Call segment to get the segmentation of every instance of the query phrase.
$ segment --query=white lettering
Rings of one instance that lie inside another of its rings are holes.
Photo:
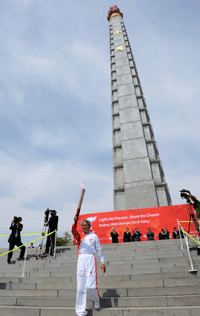
[[[130,222],[118,222],[118,225],[130,225],[132,223]]]
[[[99,227],[105,227],[105,226],[109,227],[110,225],[106,223],[102,224],[99,224]]]
[[[115,215],[115,220],[117,220],[128,219],[128,216],[116,217]]]
[[[132,221],[132,224],[140,224],[140,221]]]

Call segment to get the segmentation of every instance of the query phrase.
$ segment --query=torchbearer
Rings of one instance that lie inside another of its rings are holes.
[[[104,255],[103,255],[99,240],[97,235],[89,231],[91,226],[91,222],[86,219],[82,220],[81,224],[82,232],[78,232],[76,229],[78,218],[77,213],[74,218],[74,223],[72,226],[72,233],[77,242],[78,248],[77,278],[77,286],[76,309],[76,314],[79,316],[83,315],[87,315],[86,307],[87,291],[91,294],[90,295],[94,302],[94,308],[99,310],[100,306],[100,297],[99,292],[97,286],[97,267],[95,253],[97,251],[99,258],[101,262],[101,268],[105,274],[106,269],[105,264]],[[78,213],[80,212],[80,208]]]

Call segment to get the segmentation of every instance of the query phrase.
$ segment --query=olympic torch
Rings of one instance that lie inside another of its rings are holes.
[[[75,215],[78,219],[79,216],[82,204],[85,192],[85,188],[84,188],[80,190],[82,191],[81,192],[78,205],[77,210]],[[74,221],[74,225],[76,228],[77,224],[77,220]]]

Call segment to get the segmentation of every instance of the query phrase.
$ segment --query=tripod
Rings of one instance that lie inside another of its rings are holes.
[[[193,209],[193,204],[191,202],[187,202],[189,214],[189,221],[188,232],[189,235],[190,231],[190,223],[192,220],[196,229],[200,236],[199,225],[196,219]]]

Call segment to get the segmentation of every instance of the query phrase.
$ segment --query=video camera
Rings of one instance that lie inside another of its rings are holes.
[[[19,221],[19,217],[15,216],[14,217],[12,221],[13,223],[17,223]]]
[[[53,216],[56,215],[57,211],[55,210],[50,210],[48,207],[46,211],[45,210],[44,222],[47,223],[48,221],[49,215],[50,213],[52,217]]]
[[[188,190],[183,189],[179,191],[181,192],[180,195],[182,199],[186,199],[187,204],[188,203],[191,203],[190,197],[187,195],[192,193]],[[186,194],[187,193],[189,194]]]

